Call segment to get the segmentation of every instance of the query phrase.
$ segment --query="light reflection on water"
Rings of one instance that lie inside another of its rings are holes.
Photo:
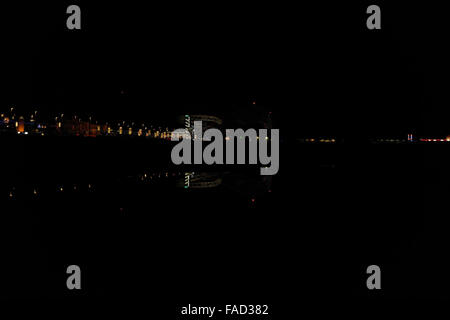
[[[94,194],[111,188],[115,189],[126,188],[127,186],[142,187],[155,187],[159,189],[184,189],[187,193],[191,190],[203,190],[207,189],[246,194],[259,194],[271,191],[272,177],[233,172],[229,171],[219,172],[193,171],[173,171],[168,169],[162,170],[157,170],[147,169],[137,174],[129,175],[125,178],[117,179],[112,185],[109,181],[83,182],[74,182],[54,183],[50,182],[32,183],[27,183],[23,185],[11,186],[4,192],[8,200],[34,200],[39,199],[44,195],[51,198],[58,195],[83,194],[89,193]]]

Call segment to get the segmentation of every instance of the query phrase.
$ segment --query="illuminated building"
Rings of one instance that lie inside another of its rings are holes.
[[[195,121],[202,121],[202,126],[205,131],[210,128],[219,128],[222,126],[223,122],[221,119],[215,116],[207,115],[185,115],[185,128],[189,130],[192,134],[193,125]]]
[[[413,142],[413,134],[408,134],[407,139],[409,142]]]
[[[23,117],[20,117],[18,122],[16,122],[17,132],[23,133],[25,130],[25,122]]]

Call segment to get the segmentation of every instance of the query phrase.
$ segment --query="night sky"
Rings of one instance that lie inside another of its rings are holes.
[[[403,135],[409,132],[428,134],[450,134],[446,120],[448,105],[447,85],[448,55],[444,40],[445,19],[437,17],[439,10],[432,6],[378,3],[382,8],[382,31],[371,32],[365,28],[367,3],[356,4],[325,2],[298,5],[277,3],[245,5],[222,3],[205,5],[167,3],[162,5],[125,2],[120,3],[75,1],[82,9],[82,31],[66,30],[66,6],[73,3],[63,1],[57,4],[17,4],[2,11],[2,29],[17,31],[5,35],[6,67],[1,106],[3,110],[12,104],[22,110],[91,113],[100,119],[135,119],[153,121],[170,118],[198,106],[212,113],[227,112],[227,107],[248,108],[249,97],[256,99],[258,106],[272,111],[277,126],[284,129],[283,134],[330,134],[348,137],[360,136]]]
[[[1,273],[9,284],[0,284],[0,294],[47,296],[135,296],[145,301],[146,313],[159,309],[165,316],[177,308],[162,305],[184,301],[233,301],[244,304],[262,297],[277,306],[274,318],[288,319],[281,313],[297,314],[310,304],[301,294],[316,300],[359,298],[448,296],[448,263],[445,255],[450,240],[448,229],[449,160],[448,142],[421,142],[418,138],[450,136],[448,14],[441,2],[381,1],[318,1],[234,3],[213,1],[208,4],[142,1],[91,1],[25,2],[20,0],[1,5],[0,19],[2,63],[0,93],[0,113],[14,106],[17,118],[2,121],[2,148],[7,151],[3,168],[1,242],[7,244]],[[173,144],[163,132],[186,114],[217,115],[227,128],[269,126],[280,130],[280,171],[274,176],[260,176],[259,164],[228,166],[175,165],[170,158]],[[81,264],[86,285],[80,293],[66,291],[67,264]],[[366,290],[367,265],[378,264],[383,270],[381,295]],[[66,8],[74,3],[81,7],[81,30],[66,29]],[[367,9],[370,4],[380,5],[382,30],[366,29]],[[152,126],[153,138],[137,133],[142,124]],[[89,115],[100,122],[113,121],[100,129],[85,120]],[[85,122],[66,121],[75,113]],[[21,121],[37,109],[37,119]],[[121,134],[117,134],[117,120],[124,121]],[[414,134],[414,142],[405,141],[410,133]],[[54,117],[64,112],[63,121]]]

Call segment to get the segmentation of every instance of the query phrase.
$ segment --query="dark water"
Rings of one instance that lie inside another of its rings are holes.
[[[192,301],[215,302],[219,299],[238,301],[253,299],[294,308],[288,304],[300,296],[312,298],[400,298],[430,296],[446,297],[446,268],[445,250],[447,243],[448,145],[319,145],[285,144],[281,146],[279,173],[271,178],[259,176],[257,167],[180,167],[169,165],[171,144],[138,140],[18,137],[4,141],[5,151],[2,190],[2,242],[5,248],[4,273],[8,281],[2,288],[2,296],[52,297],[57,298],[77,295],[86,298],[109,297],[153,299],[162,303],[179,303]],[[373,263],[383,269],[382,295],[366,290],[366,267]],[[66,290],[66,267],[72,264],[80,265],[83,275],[81,294]],[[185,188],[186,172],[190,175],[190,186]]]

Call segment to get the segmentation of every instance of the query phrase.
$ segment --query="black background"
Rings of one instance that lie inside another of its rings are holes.
[[[249,206],[247,197],[230,192],[187,194],[150,196],[141,190],[117,192],[118,198],[108,194],[73,205],[50,209],[24,203],[9,208],[19,216],[4,220],[7,273],[13,284],[5,287],[4,295],[77,299],[106,297],[143,299],[160,306],[169,305],[170,314],[182,303],[271,303],[276,315],[293,311],[307,300],[369,299],[425,297],[446,297],[445,284],[445,213],[446,183],[441,170],[445,168],[447,150],[389,146],[384,149],[368,146],[369,137],[404,137],[409,133],[425,136],[448,135],[448,67],[444,8],[437,3],[377,2],[382,11],[382,30],[366,30],[367,2],[349,3],[344,1],[252,4],[211,3],[195,4],[124,2],[120,3],[76,1],[82,11],[82,30],[66,30],[66,8],[70,3],[62,1],[57,4],[23,3],[2,7],[1,21],[3,61],[1,95],[2,111],[12,104],[21,110],[94,114],[97,119],[123,119],[162,122],[195,108],[226,115],[237,109],[250,109],[249,100],[273,113],[274,125],[282,134],[280,173],[273,177],[273,194],[257,198],[256,206]],[[65,264],[77,259],[88,271],[87,290],[77,293],[65,291]],[[298,146],[294,139],[310,135],[336,136],[346,141],[331,151]],[[365,268],[372,263],[382,266],[382,291],[367,291]],[[332,174],[308,169],[311,164],[318,166],[329,160],[341,169]],[[17,230],[34,229],[31,239],[15,242]],[[37,236],[49,257],[28,244]],[[110,213],[122,206],[131,213],[125,218]],[[55,164],[42,161],[39,170],[47,170]],[[55,199],[65,205],[68,199]]]

